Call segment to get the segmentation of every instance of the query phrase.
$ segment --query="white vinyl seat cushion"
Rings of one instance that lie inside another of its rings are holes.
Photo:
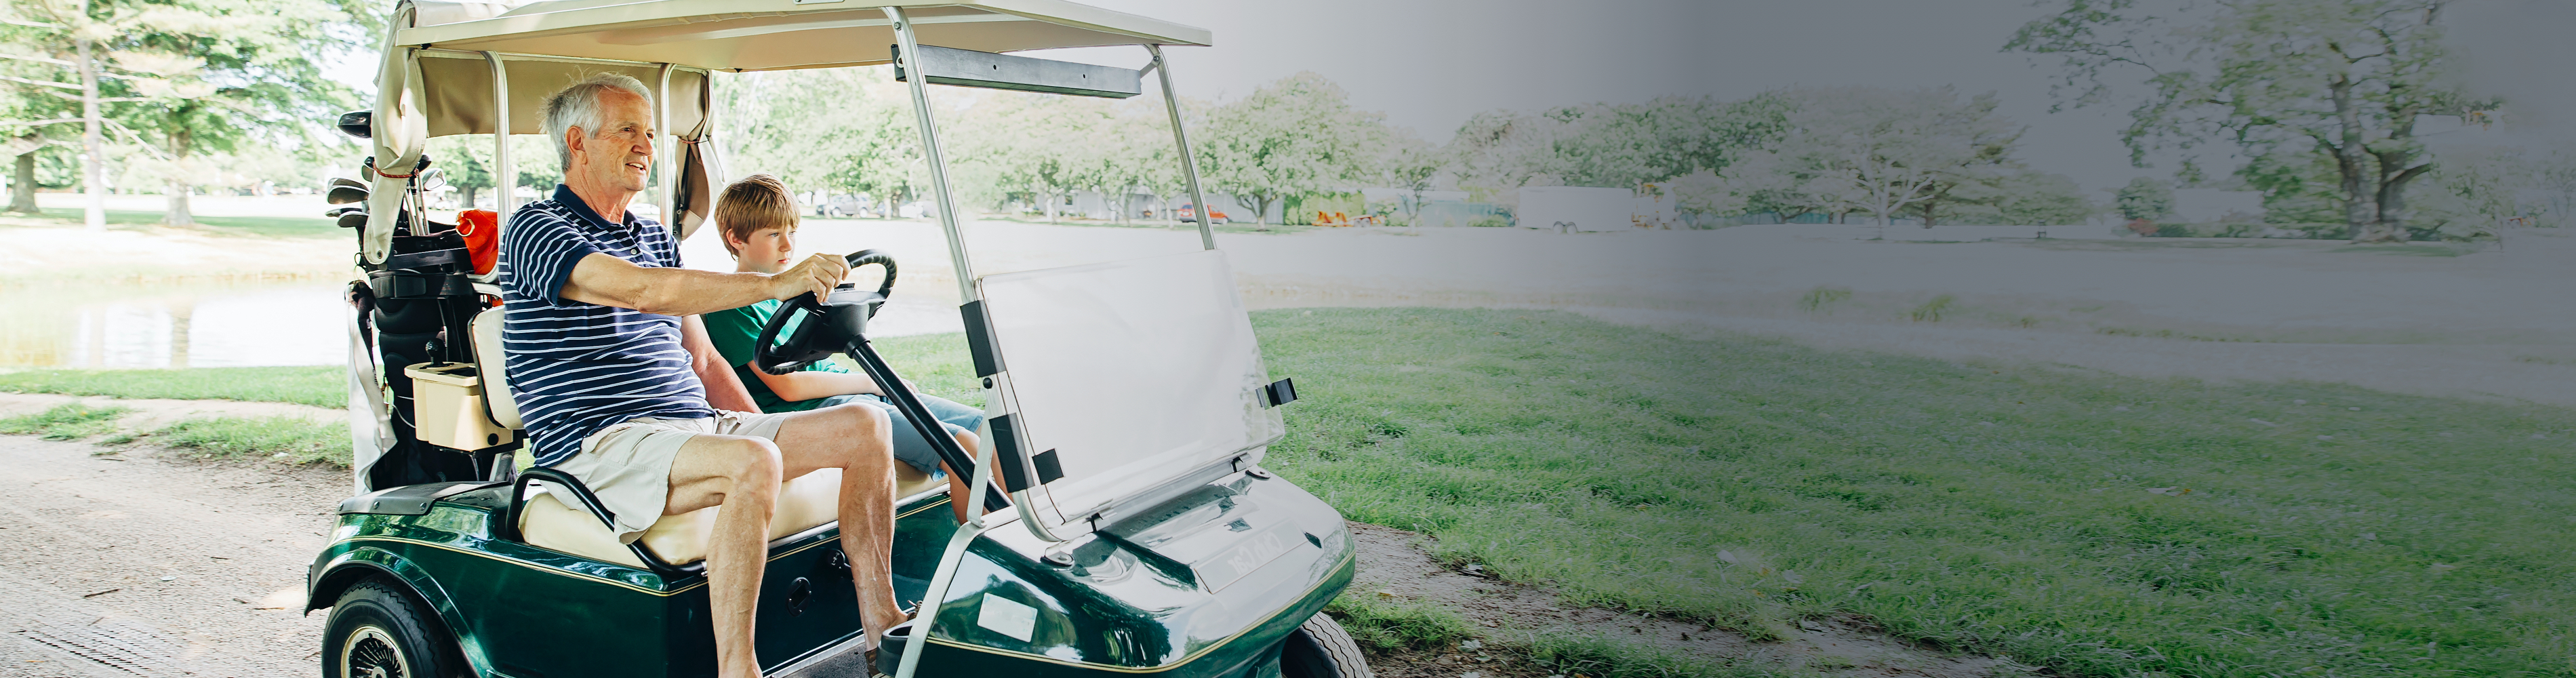
[[[496,307],[478,313],[470,323],[473,350],[482,384],[486,407],[493,422],[507,428],[520,429],[525,427],[511,394],[506,372],[502,345],[503,309]]]
[[[550,492],[535,492],[525,503],[520,523],[523,538],[530,544],[565,553],[640,568],[647,567],[631,550],[617,541],[609,527],[577,502],[558,501]],[[825,468],[786,482],[770,523],[769,541],[787,537],[837,520],[841,469]],[[663,516],[641,535],[640,541],[660,559],[675,566],[704,560],[720,507],[712,507],[684,514]],[[895,495],[899,500],[943,487],[945,481],[898,462]]]

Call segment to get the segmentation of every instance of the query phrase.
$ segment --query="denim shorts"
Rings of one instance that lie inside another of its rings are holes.
[[[816,408],[852,403],[866,404],[878,408],[888,416],[892,427],[893,457],[933,476],[941,476],[941,461],[936,451],[891,401],[881,395],[835,395],[825,399]],[[985,413],[981,410],[939,397],[915,393],[924,408],[945,427],[952,437],[959,432],[974,433],[979,431],[985,422]]]

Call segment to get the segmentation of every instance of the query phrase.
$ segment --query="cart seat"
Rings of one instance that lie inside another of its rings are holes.
[[[502,330],[505,321],[503,308],[495,307],[478,313],[470,323],[472,346],[483,386],[485,407],[493,422],[509,429],[521,429],[525,427],[511,394],[504,361]]]
[[[641,568],[647,566],[624,545],[616,541],[611,530],[590,511],[558,500],[549,492],[539,492],[526,501],[520,526],[524,539],[530,544],[570,554]],[[770,524],[770,541],[784,538],[836,521],[841,469],[820,469],[785,483]],[[720,507],[712,507],[680,515],[663,516],[639,538],[650,551],[671,565],[684,565],[704,559]],[[931,476],[898,461],[895,496],[899,499],[946,487],[943,478]]]

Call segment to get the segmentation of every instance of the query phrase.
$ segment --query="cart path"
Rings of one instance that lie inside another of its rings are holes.
[[[1569,606],[1558,594],[1544,588],[1512,584],[1460,572],[1435,561],[1422,545],[1433,537],[1399,529],[1351,522],[1359,570],[1350,589],[1360,595],[1376,595],[1392,600],[1430,602],[1456,612],[1472,624],[1512,632],[1568,631],[1580,634],[1600,634],[1653,645],[1678,654],[1821,672],[1828,676],[1912,676],[1930,678],[1975,678],[2041,675],[2034,669],[2003,658],[1938,652],[1891,638],[1863,619],[1847,618],[1804,622],[1796,637],[1781,642],[1759,642],[1737,633],[1690,622],[1636,615],[1597,607]],[[1454,678],[1470,671],[1495,678],[1547,676],[1553,673],[1493,652],[1466,651],[1411,654],[1371,661],[1381,678]]]
[[[265,462],[201,463],[146,446],[112,447],[0,435],[0,633],[0,678],[161,675],[226,676],[289,676],[317,674],[322,614],[302,615],[304,569],[324,541],[337,501],[348,492],[345,471],[326,467],[295,467]]]

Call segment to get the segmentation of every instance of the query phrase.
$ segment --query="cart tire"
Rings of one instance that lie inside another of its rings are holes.
[[[397,585],[372,578],[350,587],[335,603],[327,623],[322,650],[323,674],[326,678],[354,678],[371,675],[398,676],[405,678],[448,678],[459,674],[464,664],[453,643],[428,608]]]
[[[1335,620],[1324,614],[1318,613],[1309,619],[1283,643],[1280,670],[1283,678],[1375,678],[1357,643]]]

